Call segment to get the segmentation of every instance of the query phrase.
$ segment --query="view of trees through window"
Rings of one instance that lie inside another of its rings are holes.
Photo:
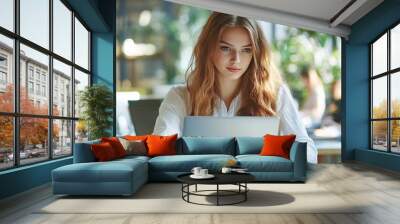
[[[90,32],[67,3],[62,0],[19,0],[19,8],[15,9],[17,5],[14,0],[1,0],[0,5],[0,161],[0,170],[72,155],[73,142],[87,140],[87,134],[86,126],[76,125],[79,119],[79,107],[73,105],[79,105],[79,94],[90,82]],[[13,17],[21,15],[17,20]],[[19,20],[19,24],[13,24]],[[15,10],[19,12],[15,15]]]
[[[400,82],[400,24],[390,29],[373,42],[370,47],[371,55],[371,120],[371,144],[373,149],[397,153],[400,153],[400,93],[398,89]]]

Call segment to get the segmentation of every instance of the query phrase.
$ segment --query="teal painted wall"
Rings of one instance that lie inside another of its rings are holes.
[[[0,199],[11,196],[13,195],[30,189],[47,183],[51,180],[51,171],[56,168],[62,166],[67,165],[72,163],[72,157],[64,158],[64,159],[49,161],[43,163],[26,166],[10,170],[4,171],[0,173],[0,180],[1,186],[0,195]]]
[[[372,11],[361,19],[351,27],[351,34],[348,40],[343,42],[343,64],[342,75],[344,83],[343,86],[343,116],[344,120],[342,128],[342,160],[356,160],[394,170],[398,169],[400,162],[399,157],[394,155],[389,160],[387,155],[383,156],[378,152],[369,150],[369,130],[370,126],[369,121],[369,107],[370,103],[369,94],[369,48],[368,44],[394,24],[400,21],[400,0],[386,0]],[[365,150],[360,152],[358,150]]]
[[[91,69],[93,74],[92,79],[93,83],[104,83],[112,89],[115,97],[115,47],[115,0],[66,0],[79,15],[89,27],[92,32],[92,36],[91,41],[92,45],[91,60],[92,60]],[[64,159],[49,161],[43,163],[31,165],[9,170],[0,172],[0,199],[22,192],[47,183],[51,181],[51,171],[56,168],[62,166],[72,163],[72,156]],[[110,131],[115,131],[115,128],[110,127]],[[114,116],[115,119],[115,111]]]
[[[104,19],[109,28],[109,32],[93,32],[91,40],[92,46],[92,75],[93,73],[92,82],[95,83],[99,83],[104,84],[112,90],[114,98],[114,102],[116,101],[116,92],[115,59],[115,55],[116,26],[115,28],[116,20],[116,5],[114,0],[112,1],[100,1],[98,6],[100,11],[104,17]],[[114,137],[116,132],[116,107],[114,103],[113,116],[113,123],[112,127],[110,127],[109,131]]]

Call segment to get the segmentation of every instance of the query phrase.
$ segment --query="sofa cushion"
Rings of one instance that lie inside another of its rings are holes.
[[[98,144],[93,144],[91,145],[91,149],[97,161],[101,161],[100,162],[113,160],[117,158],[118,158],[111,144],[107,142],[103,142]]]
[[[135,140],[146,141],[148,136],[148,135],[135,136],[133,135],[126,135],[122,137],[127,140]]]
[[[147,151],[146,144],[144,141],[138,140],[127,140],[123,138],[119,138],[120,141],[126,152],[126,155],[139,155],[143,156],[147,155]]]
[[[218,154],[235,155],[235,143],[234,138],[228,137],[182,137],[178,147],[178,154],[194,155],[205,154]]]
[[[236,137],[236,143],[237,141],[236,150],[236,155],[253,154],[258,154],[260,153],[264,143],[263,141],[263,137]]]
[[[226,155],[207,154],[203,155],[186,155],[164,156],[154,157],[149,160],[149,169],[151,172],[158,171],[168,172],[172,171],[177,172],[190,172],[193,167],[202,167],[208,169],[212,172],[218,171],[226,164],[229,159],[235,159],[232,155]]]
[[[177,134],[173,134],[175,135],[166,136],[154,135],[150,135],[148,136],[146,141],[148,149],[148,156],[154,157],[155,156],[171,155],[175,155],[176,153],[176,148]]]
[[[241,168],[247,168],[249,172],[292,172],[293,170],[293,163],[289,160],[282,157],[274,156],[270,156],[250,155],[239,155],[235,157],[238,161]]]
[[[121,158],[126,156],[126,152],[123,146],[117,137],[103,137],[102,139],[101,137],[101,142],[109,142],[112,147],[114,151],[117,158]]]
[[[130,156],[126,156],[126,157],[115,160],[112,162],[125,162],[129,163],[136,160],[146,162],[151,158],[146,156],[132,155],[128,155]]]
[[[136,159],[123,159],[121,160],[117,160],[105,162],[101,162],[81,163],[72,164],[60,167],[52,171],[53,181],[64,182],[128,182],[132,181],[133,173],[138,172],[142,172],[147,171],[147,164],[144,160]]]
[[[260,155],[265,156],[278,156],[283,157],[287,159],[290,159],[290,150],[293,143],[295,141],[296,135],[283,135],[281,136],[271,135],[268,134],[264,136],[264,144],[262,149],[260,153]]]

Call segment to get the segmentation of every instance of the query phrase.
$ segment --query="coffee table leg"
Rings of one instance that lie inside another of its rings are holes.
[[[195,192],[197,192],[197,184],[195,184]]]
[[[219,184],[217,184],[217,206],[219,206]]]
[[[248,193],[247,185],[247,181],[245,184],[245,201],[247,201],[247,191]]]
[[[190,192],[190,184],[188,184],[187,192],[188,190],[187,197],[187,201],[190,202],[189,198]]]

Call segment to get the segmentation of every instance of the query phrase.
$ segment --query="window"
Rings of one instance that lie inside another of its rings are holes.
[[[29,66],[29,71],[28,72],[30,81],[31,80],[35,79],[34,78],[34,76],[33,67],[31,66]]]
[[[40,81],[40,70],[37,69],[36,72],[36,80],[39,81]]]
[[[0,91],[4,92],[6,91],[7,79],[7,56],[4,54],[0,53]]]
[[[371,93],[371,113],[370,117],[371,125],[371,149],[395,153],[400,153],[400,94],[397,88],[400,84],[400,23],[398,25],[388,30],[374,41],[370,44],[371,62],[371,73],[370,77]]]
[[[42,84],[42,96],[46,97],[46,86],[43,86]]]
[[[12,39],[0,33],[0,73],[2,77],[0,82],[2,82],[0,86],[0,113],[10,113],[14,112],[14,85],[13,80],[14,72],[11,63],[14,56],[14,43]],[[3,12],[3,8],[1,8],[2,4],[6,2],[0,1],[0,21],[4,15],[1,15]],[[0,140],[0,150],[5,147]],[[0,161],[0,170],[1,168],[1,159]],[[11,144],[7,144],[5,145],[11,146]],[[10,61],[6,62],[7,58]],[[0,119],[0,123],[2,122]],[[0,25],[1,27],[1,22]],[[5,115],[7,114],[2,114]]]
[[[80,94],[80,92],[84,90],[87,85],[88,87],[89,83],[89,75],[80,71],[76,70],[75,73],[75,116],[78,117],[79,117],[81,113],[81,109],[79,106],[80,98],[79,100]]]
[[[28,84],[28,90],[29,94],[33,94],[34,92],[34,85],[32,81],[29,81]]]
[[[0,84],[5,85],[7,84],[7,74],[5,72],[1,71],[0,72]]]
[[[49,13],[43,13],[45,12],[49,12],[49,0],[34,0],[36,1],[28,0],[20,0],[20,34],[24,37],[41,46],[47,49],[49,48]]]
[[[62,103],[64,103],[64,96],[71,96],[72,94],[72,90],[70,89],[65,89],[64,85],[67,83],[72,84],[72,70],[71,66],[69,66],[59,61],[54,59],[53,62],[54,66],[53,75],[54,81],[53,85],[53,89],[55,94],[53,97],[53,104],[57,104],[59,103],[58,98],[59,96]],[[72,108],[66,108],[68,109],[64,112],[66,113],[61,113],[63,117],[64,116],[72,117]],[[58,108],[57,110],[53,110],[53,114],[59,114],[60,112]],[[72,98],[71,97],[67,100],[71,101],[67,103],[72,104]],[[60,96],[59,95],[60,92]]]
[[[72,17],[72,12],[59,0],[53,0],[53,5],[54,9],[53,13],[54,17],[53,24],[54,22],[54,28],[53,32],[54,40],[54,52],[59,55],[71,61],[71,53],[72,43],[71,41],[72,37],[71,32],[72,34],[72,25],[71,21]]]
[[[87,132],[84,126],[77,127],[79,117],[73,106],[79,98],[76,94],[81,90],[75,90],[75,86],[90,85],[90,32],[85,24],[78,17],[66,1],[58,0],[0,0],[0,26],[5,29],[0,29],[0,83],[7,82],[7,89],[0,90],[0,123],[3,130],[0,134],[0,170],[8,169],[61,157],[72,155],[77,130],[82,140],[87,139]],[[15,77],[17,78],[19,86],[15,88]],[[19,132],[13,133],[14,127],[18,128]],[[81,73],[85,76],[83,82]],[[14,25],[14,21],[20,22]],[[16,62],[14,58],[20,58]],[[19,91],[17,95],[14,91]]]
[[[6,68],[7,66],[7,56],[5,55],[0,54],[0,67]]]
[[[40,95],[40,84],[36,84],[36,95]]]
[[[0,26],[11,31],[14,31],[14,20],[13,22],[14,12],[13,8],[14,6],[14,0],[1,0],[0,3]]]
[[[72,135],[72,124],[71,120],[63,120],[57,119],[53,120],[53,136],[57,136],[53,138],[53,145],[55,146],[53,152],[53,157],[59,157],[72,154],[71,153]]]
[[[79,20],[75,18],[75,41],[76,39],[75,48],[75,60],[77,64],[86,69],[90,68],[89,67],[89,33]]]

